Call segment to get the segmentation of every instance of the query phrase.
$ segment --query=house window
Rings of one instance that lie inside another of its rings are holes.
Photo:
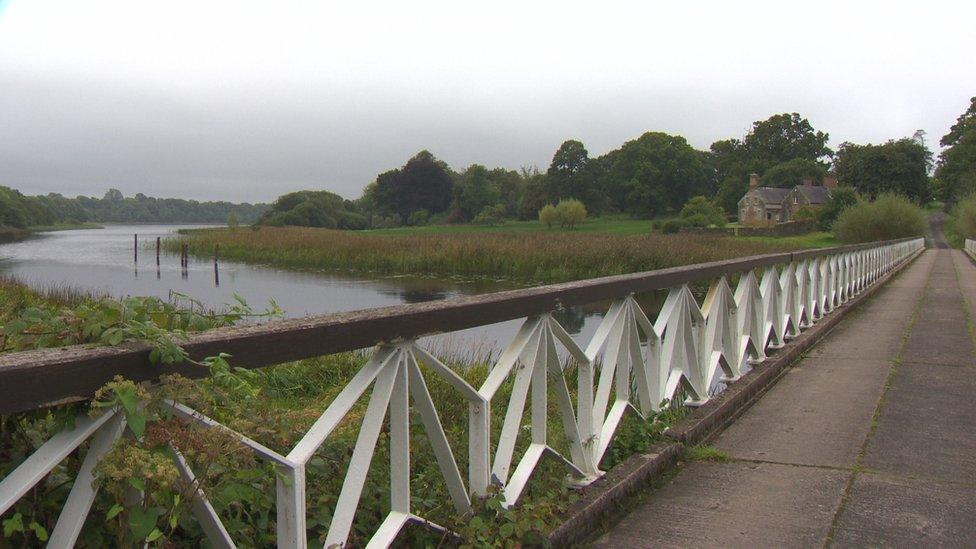
[[[794,204],[798,204],[798,196],[796,195],[794,195]]]

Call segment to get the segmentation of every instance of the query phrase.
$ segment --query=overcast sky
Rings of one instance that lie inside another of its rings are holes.
[[[458,170],[473,163],[504,167],[547,166],[556,147],[567,138],[580,138],[595,157],[650,129],[680,134],[703,150],[714,140],[744,135],[752,122],[780,112],[801,112],[818,129],[829,132],[833,146],[845,141],[880,142],[924,129],[933,147],[976,93],[976,2],[662,2],[416,1],[380,2],[204,1],[0,0],[0,183],[30,194],[53,192],[101,196],[110,186],[131,194],[264,202],[292,189],[328,189],[353,199],[381,171],[397,167],[419,150],[426,148]]]

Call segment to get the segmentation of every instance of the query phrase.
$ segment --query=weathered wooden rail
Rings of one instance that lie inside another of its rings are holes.
[[[457,512],[469,510],[472,497],[485,495],[491,483],[499,485],[508,505],[515,504],[543,454],[555,455],[583,483],[599,477],[601,461],[624,414],[629,410],[643,416],[656,411],[665,401],[687,393],[687,405],[700,405],[722,388],[765,359],[767,348],[780,346],[925,247],[921,238],[759,256],[448,300],[214,330],[190,337],[184,348],[197,359],[223,352],[233,354],[235,365],[252,368],[373,346],[371,357],[293,449],[285,456],[237,434],[242,446],[277,465],[277,534],[280,547],[306,547],[305,466],[366,389],[373,388],[352,458],[328,532],[326,546],[346,542],[381,428],[389,416],[391,463],[391,510],[369,544],[380,546],[390,543],[408,521],[425,522],[411,512],[409,409],[418,411]],[[203,374],[194,367],[151,365],[147,345],[133,343],[111,348],[69,348],[25,352],[0,356],[0,413],[12,413],[90,398],[94,391],[117,374],[142,382],[173,371],[192,376]],[[95,498],[92,467],[125,429],[122,413],[110,410],[99,417],[80,416],[73,427],[56,435],[0,482],[0,514],[8,509],[66,457],[90,439],[86,456],[50,541],[52,547],[73,545]],[[520,318],[526,320],[481,387],[473,387],[416,343],[420,337]],[[462,476],[426,385],[423,372],[441,377],[469,403],[467,483]],[[551,315],[554,310],[608,300],[612,303],[590,343],[583,349]],[[204,494],[198,492],[193,511],[213,545],[230,548],[234,542]],[[562,456],[547,443],[546,422],[551,392],[569,444],[569,455]],[[514,377],[511,398],[500,408],[505,418],[499,438],[493,441],[488,423],[497,390]],[[668,288],[668,297],[653,323],[642,311],[633,294]],[[516,463],[514,453],[527,402],[531,411],[531,443]],[[169,405],[182,418],[215,428],[224,427],[175,401]],[[575,359],[576,395],[573,399],[557,348]],[[709,291],[700,306],[687,285],[708,281]],[[194,475],[184,460],[177,463],[188,479]],[[727,280],[739,277],[734,293]]]

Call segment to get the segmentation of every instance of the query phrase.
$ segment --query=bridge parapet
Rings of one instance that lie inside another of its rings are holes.
[[[191,337],[184,346],[194,359],[226,352],[235,356],[235,366],[254,367],[372,347],[368,360],[288,454],[276,452],[175,401],[166,404],[172,413],[185,420],[233,434],[244,448],[276,466],[277,543],[280,548],[307,546],[305,467],[363,394],[371,392],[348,469],[328,530],[326,546],[346,543],[384,423],[389,422],[391,508],[369,545],[388,546],[409,521],[440,529],[412,512],[410,412],[415,411],[430,442],[454,509],[459,513],[470,511],[472,498],[486,496],[492,483],[499,487],[506,505],[516,505],[543,455],[553,456],[583,485],[601,476],[600,464],[626,412],[648,417],[670,403],[699,406],[766,358],[767,349],[778,348],[925,247],[923,239],[912,239],[759,256],[441,301],[216,330]],[[166,372],[148,362],[149,347],[135,343],[113,348],[77,348],[23,352],[0,357],[0,413],[11,413],[84,399],[119,372],[137,381],[151,380]],[[0,515],[12,506],[70,454],[89,440],[88,450],[51,538],[51,546],[71,546],[78,537],[96,495],[93,472],[98,460],[126,430],[123,413],[111,409],[98,417],[80,416],[74,425],[51,438],[0,482]],[[521,318],[521,328],[494,364],[484,383],[475,388],[421,345],[420,337]],[[468,403],[467,460],[464,472],[445,432],[426,382],[436,375]],[[607,301],[611,304],[588,345],[580,346],[552,314],[562,308]],[[233,538],[202,491],[196,492],[193,511],[214,546],[234,546]],[[669,292],[660,312],[652,320],[634,298],[635,294],[655,290]],[[560,418],[569,449],[561,452],[551,446],[546,424],[551,414]],[[528,405],[530,442],[524,450],[516,443]],[[174,449],[176,464],[186,479],[194,478],[189,465]],[[504,417],[499,434],[493,436],[490,421],[492,412]],[[692,290],[692,284],[709,285],[700,304]],[[510,380],[513,386],[502,402],[500,387]],[[200,375],[195,370],[174,368],[183,374]],[[976,254],[976,246],[967,240],[966,250]]]

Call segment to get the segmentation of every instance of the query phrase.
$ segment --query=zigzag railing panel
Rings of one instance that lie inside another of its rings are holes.
[[[416,411],[457,514],[471,510],[471,498],[485,496],[491,484],[499,486],[507,505],[516,504],[542,458],[549,456],[562,465],[582,485],[602,475],[600,465],[625,414],[647,417],[669,403],[699,406],[765,359],[767,350],[778,348],[872,284],[925,246],[921,238],[839,253],[802,253],[800,258],[738,272],[725,272],[712,278],[700,306],[688,282],[672,287],[653,323],[631,292],[616,297],[584,350],[550,313],[528,317],[477,389],[413,339],[376,345],[366,362],[287,455],[282,455],[177,402],[164,403],[178,418],[232,434],[243,448],[277,467],[277,534],[279,547],[307,547],[305,466],[358,401],[368,393],[368,403],[325,541],[327,546],[342,546],[348,539],[381,431],[387,425],[390,450],[390,510],[368,545],[388,546],[407,523],[414,522],[439,531],[444,529],[414,514],[412,506],[410,412]],[[0,482],[0,515],[8,510],[72,452],[86,445],[84,460],[50,540],[50,547],[73,546],[97,493],[93,473],[96,462],[125,431],[124,416],[117,410],[97,416],[80,415],[73,426],[53,436]],[[469,404],[467,481],[444,430],[424,376],[438,376]],[[210,542],[217,547],[234,547],[234,542],[202,490],[195,493],[192,508]],[[569,452],[565,455],[551,445],[547,421],[553,413],[558,417]],[[185,480],[194,480],[188,463],[174,450],[177,467]],[[495,412],[501,420],[501,430],[493,437],[490,419]],[[976,257],[976,242],[967,239],[964,250]],[[507,400],[497,398],[504,384],[512,384]],[[518,443],[521,432],[528,432],[528,444]],[[728,280],[737,279],[734,292]]]

